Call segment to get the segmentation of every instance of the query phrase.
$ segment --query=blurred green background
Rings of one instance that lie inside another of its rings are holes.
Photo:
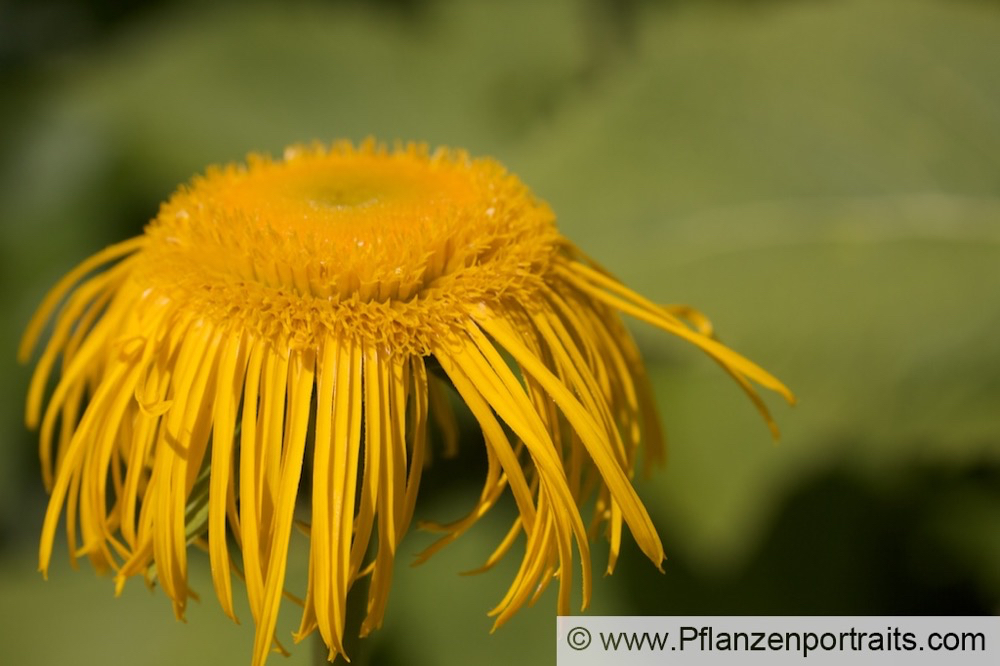
[[[188,625],[175,622],[166,598],[134,581],[116,601],[110,580],[70,570],[62,550],[47,583],[34,570],[44,499],[34,436],[21,423],[29,370],[13,360],[19,334],[47,288],[79,260],[110,243],[137,234],[177,184],[210,163],[239,160],[251,149],[278,153],[288,142],[373,136],[459,146],[502,160],[557,211],[562,231],[637,289],[659,302],[690,302],[712,317],[724,341],[784,379],[801,399],[795,409],[770,401],[785,435],[777,446],[738,389],[702,354],[649,328],[633,325],[651,369],[671,448],[669,465],[638,484],[667,548],[666,574],[658,574],[629,541],[615,576],[595,580],[594,614],[979,614],[1000,612],[1000,64],[1000,4],[983,0],[672,0],[231,2],[0,1],[0,290],[3,298],[0,481],[0,636],[6,664],[249,664],[253,630],[244,604],[240,627],[225,619],[213,596],[205,558],[196,555],[193,576],[205,600],[191,607]],[[509,525],[513,509],[505,505],[430,562],[415,569],[406,563],[430,538],[414,530],[403,544],[384,628],[362,644],[365,664],[554,663],[554,599],[552,591],[492,636],[486,612],[506,591],[518,557],[477,578],[456,575],[480,565]],[[437,461],[424,482],[417,517],[447,520],[468,510],[477,495],[484,465],[479,436],[470,430],[460,458]],[[312,646],[299,645],[290,659],[273,663],[309,664]],[[297,622],[297,609],[287,606],[280,630],[285,638]]]

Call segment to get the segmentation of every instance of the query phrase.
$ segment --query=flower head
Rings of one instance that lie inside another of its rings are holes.
[[[480,499],[465,519],[429,527],[443,533],[421,560],[466,531],[510,489],[519,517],[488,563],[489,567],[525,536],[521,568],[494,612],[498,626],[556,577],[559,613],[568,613],[575,566],[579,566],[585,607],[591,580],[589,535],[605,527],[613,570],[625,526],[657,567],[665,555],[656,532],[630,481],[641,443],[648,463],[662,456],[662,441],[643,364],[618,312],[629,314],[699,346],[732,375],[772,423],[751,382],[792,397],[772,375],[717,342],[706,319],[690,308],[654,305],[617,282],[558,233],[551,210],[495,161],[413,145],[391,149],[370,142],[289,148],[281,161],[252,155],[245,164],[211,169],[174,193],[140,237],[109,247],[74,269],[49,293],[25,334],[20,356],[26,359],[56,307],[65,300],[30,385],[26,421],[40,430],[41,469],[51,495],[41,538],[40,569],[47,571],[59,518],[65,510],[70,556],[85,554],[99,571],[113,571],[119,588],[134,574],[158,581],[181,618],[188,598],[187,549],[193,543],[208,550],[215,592],[225,612],[234,618],[231,575],[243,577],[256,630],[253,664],[263,664],[272,646],[297,503],[308,506],[309,579],[298,638],[318,629],[333,656],[343,652],[346,594],[361,576],[371,575],[363,635],[380,625],[386,607],[397,547],[411,522],[428,446],[428,415],[440,422],[448,448],[456,444],[446,392],[451,385],[482,427],[489,464]],[[43,410],[46,384],[58,362],[58,381]],[[594,508],[586,523],[580,509],[591,497]],[[311,475],[308,494],[299,489],[304,476]],[[428,372],[431,357],[441,370]]]

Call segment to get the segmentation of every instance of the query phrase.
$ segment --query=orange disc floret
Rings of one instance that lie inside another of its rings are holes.
[[[228,320],[237,319],[262,335],[286,338],[298,346],[308,346],[331,332],[389,344],[393,348],[426,355],[431,338],[454,326],[479,302],[498,302],[507,297],[529,300],[548,272],[560,245],[553,214],[516,178],[491,159],[472,159],[462,151],[431,151],[414,143],[393,152],[371,141],[355,148],[350,143],[288,149],[282,162],[252,155],[245,164],[212,169],[173,195],[147,229],[144,255],[135,268],[138,281],[153,285],[202,313]]]

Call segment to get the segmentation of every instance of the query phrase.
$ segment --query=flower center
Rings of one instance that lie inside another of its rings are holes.
[[[308,337],[317,320],[339,329],[336,318],[372,321],[371,326],[401,326],[414,335],[425,335],[443,318],[459,319],[469,307],[535,287],[559,245],[552,212],[515,177],[491,160],[471,160],[464,154],[412,146],[390,152],[370,142],[358,147],[340,143],[329,149],[293,148],[279,162],[251,155],[247,164],[213,169],[173,195],[147,229],[149,243],[140,262],[138,278],[182,303],[194,303],[199,314],[251,319],[266,327],[281,326],[293,337]]]
[[[285,162],[251,170],[244,178],[230,184],[225,197],[229,205],[248,210],[266,210],[273,213],[276,206],[283,207],[282,217],[301,217],[323,223],[341,224],[359,221],[358,217],[373,217],[373,212],[356,210],[379,206],[379,216],[395,213],[411,216],[430,207],[471,203],[478,194],[475,181],[461,170],[438,167],[430,169],[428,165],[394,156],[366,155],[348,159],[316,161],[315,156],[303,156],[292,149],[288,154]]]
[[[396,183],[385,183],[333,176],[337,179],[332,183],[318,183],[302,188],[300,192],[292,194],[304,199],[313,207],[317,209],[329,209],[343,211],[352,207],[373,205],[396,197],[397,193],[393,191],[392,187]]]

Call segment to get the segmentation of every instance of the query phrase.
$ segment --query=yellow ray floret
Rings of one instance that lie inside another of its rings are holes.
[[[27,328],[19,355],[27,361],[48,320],[55,322],[29,387],[26,420],[40,431],[40,458],[50,498],[40,545],[40,569],[46,572],[63,511],[71,557],[87,556],[98,571],[113,571],[119,588],[134,574],[159,582],[181,618],[188,599],[187,553],[190,543],[207,547],[216,596],[234,620],[232,574],[243,580],[257,631],[252,664],[260,666],[277,643],[275,629],[297,505],[308,505],[309,575],[298,639],[318,630],[333,657],[344,654],[347,594],[360,577],[371,575],[362,635],[379,627],[386,609],[396,552],[411,522],[428,447],[429,414],[444,433],[446,454],[454,453],[458,433],[445,391],[451,386],[481,425],[489,467],[480,498],[466,517],[445,525],[425,523],[442,537],[419,557],[420,562],[465,532],[509,490],[519,513],[514,525],[483,568],[490,568],[524,536],[523,559],[509,590],[493,611],[498,626],[557,578],[559,613],[569,613],[574,567],[580,566],[584,607],[591,593],[590,536],[605,528],[613,570],[625,526],[657,567],[665,556],[657,533],[630,480],[642,445],[646,463],[662,459],[663,445],[650,388],[638,351],[617,313],[624,312],[698,346],[734,377],[777,433],[755,384],[793,398],[776,378],[715,340],[708,320],[690,307],[655,305],[619,283],[558,234],[551,210],[495,161],[414,145],[389,149],[370,142],[290,148],[280,161],[252,155],[245,164],[211,169],[174,193],[140,237],[110,247],[81,264],[54,287]],[[592,499],[594,510],[585,522],[580,509]],[[311,475],[309,494],[300,490],[303,475]],[[58,378],[47,401],[45,391],[53,374]]]

